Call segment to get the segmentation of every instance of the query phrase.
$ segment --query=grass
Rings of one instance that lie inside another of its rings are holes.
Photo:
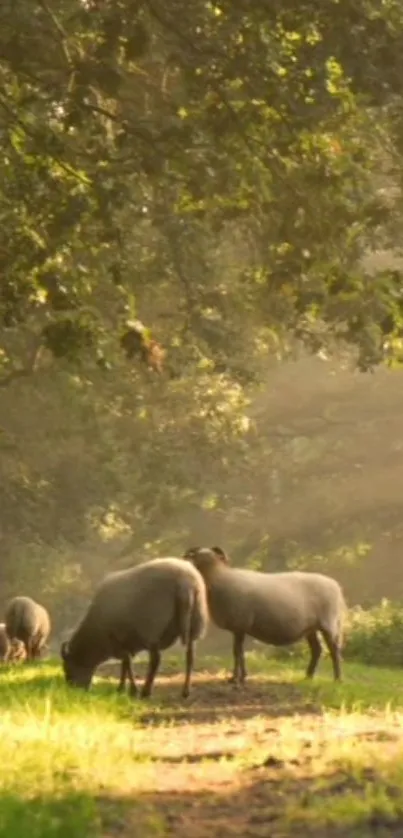
[[[285,838],[296,833],[310,836],[355,836],[403,834],[403,774],[403,672],[346,663],[344,684],[333,684],[328,659],[321,662],[320,675],[311,683],[303,682],[300,662],[281,663],[253,651],[248,658],[250,681],[242,690],[227,684],[223,676],[230,661],[216,657],[200,659],[191,697],[185,702],[179,699],[183,665],[180,655],[166,658],[151,701],[141,702],[117,695],[112,666],[97,678],[89,695],[64,686],[57,660],[29,666],[3,667],[0,672],[0,838],[92,838],[134,838],[239,836]]]

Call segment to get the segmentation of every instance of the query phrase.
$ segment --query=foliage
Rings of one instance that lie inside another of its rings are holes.
[[[403,663],[403,604],[384,599],[379,603],[371,608],[365,609],[358,605],[349,609],[346,621],[343,652],[343,658],[347,661],[355,661],[364,664],[382,667],[401,667]],[[281,660],[293,659],[300,660],[306,656],[306,650],[303,644],[293,647],[272,649],[272,653],[275,658]]]
[[[291,3],[221,3],[148,0],[41,0],[33,5],[3,1],[0,10],[0,133],[2,142],[0,212],[0,512],[1,598],[22,586],[57,604],[58,613],[70,620],[64,589],[79,603],[106,569],[169,550],[176,551],[206,536],[227,542],[235,560],[273,568],[314,556],[343,564],[356,548],[374,541],[361,520],[346,520],[339,454],[354,471],[356,435],[349,429],[343,440],[334,437],[327,404],[319,428],[290,400],[278,421],[274,415],[274,359],[304,347],[327,358],[336,348],[364,370],[399,358],[402,324],[401,267],[382,266],[369,273],[361,257],[380,247],[391,247],[401,238],[402,66],[402,10],[395,0],[379,4],[362,0]],[[254,412],[260,394],[269,399],[263,413]],[[339,497],[339,512],[333,513],[333,495]]]
[[[94,584],[109,570],[153,556],[180,552],[191,543],[220,543],[236,564],[254,564],[271,572],[291,567],[296,560],[309,570],[321,569],[343,581],[349,603],[373,604],[383,596],[402,599],[401,544],[403,535],[399,497],[402,485],[400,450],[402,401],[399,372],[377,372],[372,379],[307,359],[271,368],[267,388],[245,406],[241,389],[232,389],[232,410],[227,410],[228,388],[211,392],[211,376],[203,376],[203,389],[188,390],[189,381],[172,384],[169,398],[156,382],[143,389],[140,377],[86,380],[53,370],[39,379],[16,383],[0,399],[1,601],[23,590],[46,601],[58,617],[60,630],[75,620],[82,611]]]
[[[225,480],[231,454],[246,458],[244,432],[242,422],[242,391],[222,380],[220,390],[212,391],[208,376],[200,377],[198,386],[191,393],[181,381],[171,387],[169,396],[149,384],[152,400],[129,386],[99,379],[95,396],[93,383],[65,378],[61,373],[46,390],[53,397],[45,412],[43,402],[29,386],[13,389],[13,399],[0,404],[0,420],[6,427],[0,440],[3,444],[0,472],[3,476],[1,493],[4,524],[1,535],[4,560],[0,570],[3,598],[22,585],[48,601],[56,596],[78,595],[79,603],[111,563],[126,564],[165,550],[182,550],[188,526],[200,513],[200,505],[209,506],[217,486]],[[136,535],[122,560],[117,555],[132,532]],[[210,414],[210,422],[203,421],[207,410]]]
[[[402,604],[393,602],[383,599],[380,604],[367,610],[363,609],[358,606],[351,610],[347,624],[345,656],[350,660],[359,660],[364,663],[382,666],[403,666],[403,611]]]
[[[32,7],[3,2],[0,19],[0,106],[3,155],[1,163],[2,275],[0,307],[5,333],[3,352],[4,382],[40,367],[43,348],[57,358],[85,357],[104,368],[115,362],[127,318],[140,309],[152,331],[164,315],[163,343],[177,355],[180,369],[193,352],[242,381],[257,373],[253,361],[272,348],[273,336],[295,335],[316,351],[336,338],[357,346],[360,367],[368,368],[396,350],[401,328],[400,274],[387,272],[370,279],[359,265],[362,252],[387,238],[399,204],[377,190],[375,180],[381,169],[389,179],[396,176],[400,137],[399,116],[394,104],[401,94],[402,12],[395,0],[381,4],[344,0],[323,8],[311,0],[293,5],[241,4],[174,1],[168,10],[163,2],[44,0]]]

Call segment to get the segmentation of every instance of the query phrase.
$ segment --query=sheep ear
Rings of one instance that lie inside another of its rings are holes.
[[[222,562],[223,563],[229,565],[230,563],[229,559],[226,553],[221,548],[217,546],[214,546],[209,549],[218,556]]]
[[[62,659],[65,660],[67,659],[69,650],[69,642],[66,640],[61,643],[60,652]]]

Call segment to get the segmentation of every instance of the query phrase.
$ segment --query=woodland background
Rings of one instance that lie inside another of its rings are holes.
[[[2,0],[0,14],[0,605],[12,594],[28,593],[50,606],[59,630],[79,616],[96,581],[108,570],[158,555],[178,554],[194,543],[220,543],[238,564],[274,570],[298,566],[330,572],[343,582],[350,604],[373,605],[384,597],[403,601],[403,284],[401,272],[403,137],[403,6],[393,0],[335,0],[303,2],[144,0],[41,0],[32,4]]]

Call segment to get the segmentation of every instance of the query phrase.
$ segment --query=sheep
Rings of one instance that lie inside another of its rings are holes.
[[[10,647],[8,656],[7,661],[14,663],[26,661],[27,657],[26,649],[24,643],[20,640],[15,637],[10,640]]]
[[[17,596],[10,601],[7,607],[5,615],[5,622],[7,634],[10,639],[19,639],[24,645],[26,653],[26,659],[29,661],[39,658],[49,636],[51,628],[50,618],[46,609],[41,605],[29,597],[23,596]]]
[[[0,623],[0,661],[4,662],[8,660],[8,657],[10,649],[10,641],[7,635],[6,630],[5,623]]]
[[[17,638],[10,639],[7,635],[5,623],[0,623],[0,661],[4,663],[21,661],[25,659],[26,655],[24,644]]]
[[[202,577],[192,565],[182,559],[169,557],[150,560],[134,567],[108,574],[97,588],[85,615],[69,639],[61,644],[61,654],[66,682],[89,690],[95,669],[103,662],[111,658],[118,658],[121,662],[121,673],[118,691],[123,691],[127,676],[130,683],[130,695],[137,696],[137,689],[130,657],[146,649],[149,654],[148,672],[141,691],[141,698],[150,697],[155,676],[160,665],[161,651],[171,647],[179,637],[186,648],[185,680],[182,691],[184,699],[189,695],[191,676],[194,660],[194,642],[204,635],[208,622],[208,611],[206,591]]]
[[[311,656],[306,672],[306,678],[313,678],[322,650],[318,634],[322,635],[330,653],[335,680],[341,680],[341,657],[343,620],[345,605],[342,589],[335,580],[322,574],[296,571],[269,574],[246,569],[232,568],[224,551],[218,547],[206,548],[196,547],[186,550],[184,557],[199,570],[206,584],[210,617],[217,626],[232,633],[234,669],[230,681],[235,684],[244,683],[247,676],[244,652],[245,637],[250,636],[262,642],[276,646],[289,645],[303,638],[307,640]]]

